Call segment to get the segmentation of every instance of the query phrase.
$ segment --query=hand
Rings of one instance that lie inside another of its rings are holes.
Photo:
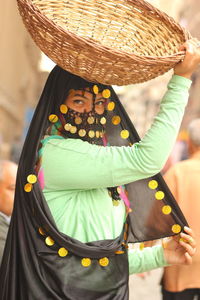
[[[166,245],[164,249],[164,256],[168,264],[176,264],[174,265],[181,264],[191,264],[192,262],[192,256],[195,254],[196,250],[196,243],[194,235],[194,232],[189,228],[185,226],[184,229],[185,233],[181,232],[180,235],[177,235],[171,238],[165,245]]]
[[[174,74],[177,75],[185,77],[190,79],[193,73],[197,68],[200,63],[200,42],[196,39],[190,39],[182,45],[181,46],[179,49],[179,51],[186,51],[186,53],[183,61],[179,62],[174,68]]]

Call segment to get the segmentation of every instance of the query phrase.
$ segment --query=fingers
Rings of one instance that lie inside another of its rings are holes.
[[[191,264],[192,262],[192,256],[195,254],[196,250],[196,243],[194,233],[191,228],[185,227],[184,226],[184,231],[188,233],[187,234],[182,232],[181,235],[180,233],[181,239],[179,241],[180,245],[183,247],[186,252],[185,253],[186,264]]]

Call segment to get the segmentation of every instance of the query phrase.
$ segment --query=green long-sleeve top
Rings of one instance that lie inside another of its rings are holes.
[[[42,155],[42,163],[41,167],[44,175],[44,187],[43,192],[59,231],[64,233],[84,243],[93,241],[116,238],[121,234],[125,219],[125,207],[123,201],[120,201],[120,205],[114,207],[108,192],[107,187],[114,187],[155,175],[162,169],[174,144],[180,125],[188,98],[188,90],[191,84],[191,80],[175,75],[174,75],[168,85],[168,89],[161,102],[159,112],[155,118],[151,127],[142,140],[132,146],[122,147],[104,147],[88,143],[79,139],[67,139],[57,136],[51,136],[43,140]],[[141,251],[139,250],[129,251],[129,274],[136,273],[159,267],[166,266],[162,246],[156,246],[151,248],[146,248]]]

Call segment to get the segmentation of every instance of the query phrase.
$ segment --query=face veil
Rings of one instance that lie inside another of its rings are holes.
[[[39,299],[80,299],[84,298],[89,299],[128,299],[128,266],[126,246],[128,242],[141,242],[171,236],[179,232],[187,223],[185,219],[160,174],[149,178],[111,189],[114,200],[122,199],[126,205],[128,214],[126,223],[120,236],[112,240],[106,240],[87,243],[82,243],[58,231],[39,184],[35,167],[38,160],[38,154],[41,139],[52,125],[48,117],[52,115],[60,116],[60,108],[67,96],[70,89],[81,90],[87,88],[92,90],[95,84],[100,91],[109,90],[111,95],[107,100],[104,129],[105,133],[103,137],[104,146],[130,146],[139,141],[139,137],[125,110],[119,100],[113,89],[109,86],[88,82],[56,66],[52,71],[49,76],[34,114],[21,155],[18,171],[14,208],[0,272],[0,293],[1,299],[10,300],[28,299],[32,300]],[[83,268],[80,261],[88,265],[92,264],[90,268]],[[106,268],[102,269],[95,261],[100,261]],[[116,255],[117,251],[123,251],[124,255]],[[170,207],[170,213],[166,210]],[[91,288],[91,279],[93,283]]]

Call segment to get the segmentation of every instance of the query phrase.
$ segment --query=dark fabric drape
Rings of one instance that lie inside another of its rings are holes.
[[[49,125],[48,116],[52,114],[58,114],[60,105],[65,99],[69,89],[77,89],[94,86],[93,84],[67,72],[56,66],[49,76],[38,104],[25,141],[19,164],[14,208],[0,272],[0,300],[72,299],[74,300],[85,299],[89,300],[100,299],[104,300],[109,299],[128,299],[128,264],[126,246],[127,241],[124,234],[127,228],[123,228],[121,236],[113,240],[98,241],[84,244],[58,231],[55,223],[43,195],[38,182],[34,183],[32,192],[25,192],[24,187],[27,182],[27,176],[35,173],[35,165],[37,160],[40,141]],[[178,224],[182,227],[188,224],[160,174],[153,177],[128,184],[124,187],[129,199],[132,210],[129,214],[127,219],[128,225],[128,242],[141,242],[173,235],[172,225]],[[115,102],[115,109],[107,113],[106,133],[109,145],[127,146],[139,141],[139,137],[127,114],[114,91],[111,87],[99,85],[103,88],[109,88],[111,92],[111,100]],[[90,267],[86,268],[79,263],[82,258],[90,258],[92,262]],[[164,216],[161,209],[164,203],[172,207],[172,212]],[[109,265],[105,267],[100,266],[96,261],[105,257],[109,258]],[[161,190],[166,195],[162,201],[155,200],[155,192]],[[122,118],[119,125],[113,125],[111,120],[114,115],[118,115]],[[129,130],[129,139],[122,139],[119,132],[123,129]],[[148,184],[150,180],[155,180],[159,183],[157,189],[149,189]],[[59,257],[58,252],[61,247],[68,250],[69,254],[64,257]],[[45,242],[47,236],[54,240],[54,245],[48,246]],[[114,254],[123,250],[124,254]]]

